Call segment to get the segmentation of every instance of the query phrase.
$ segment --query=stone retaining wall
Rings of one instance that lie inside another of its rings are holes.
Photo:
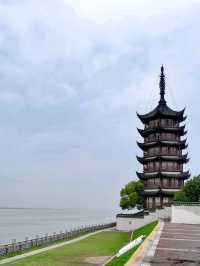
[[[200,224],[200,203],[190,203],[184,202],[186,203],[177,202],[172,205],[172,223],[176,223],[193,224]]]

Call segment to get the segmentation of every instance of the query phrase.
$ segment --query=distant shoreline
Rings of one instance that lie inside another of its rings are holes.
[[[66,210],[64,211],[69,210],[79,210],[96,211],[101,211],[99,212],[104,211],[102,212],[112,211],[113,213],[113,211],[117,212],[121,210],[119,209],[104,209],[92,208],[80,207],[76,207],[72,208],[72,207],[63,208],[47,207],[10,207],[0,206],[0,209],[5,209],[12,210],[10,209],[26,210]]]
[[[64,208],[56,208],[42,207],[1,207],[0,205],[0,209],[38,209],[36,210],[41,209],[57,210],[67,210]]]

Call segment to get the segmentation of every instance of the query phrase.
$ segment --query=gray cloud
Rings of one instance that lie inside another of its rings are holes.
[[[99,207],[106,206],[112,208],[117,207],[121,186],[136,176],[135,172],[139,167],[134,156],[139,152],[135,143],[139,137],[136,131],[136,126],[141,126],[136,117],[136,111],[145,112],[151,109],[158,101],[158,82],[159,68],[162,63],[166,64],[167,82],[167,96],[170,106],[179,109],[187,105],[189,150],[192,159],[189,165],[193,174],[199,173],[197,149],[199,127],[198,123],[199,91],[199,44],[200,38],[198,26],[200,4],[196,1],[169,1],[165,4],[158,1],[115,1],[83,1],[66,1],[40,0],[0,1],[0,145],[1,149],[0,158],[1,169],[0,174],[1,185],[0,190],[1,205],[62,207],[77,206]]]

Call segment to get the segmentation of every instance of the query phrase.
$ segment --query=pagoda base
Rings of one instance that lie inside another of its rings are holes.
[[[144,209],[153,210],[166,207],[169,206],[171,206],[171,204],[174,198],[173,195],[163,196],[162,195],[158,196],[152,196],[148,195],[150,196],[144,196]]]

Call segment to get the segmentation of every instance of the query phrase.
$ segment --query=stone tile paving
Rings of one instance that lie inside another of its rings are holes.
[[[167,266],[176,265],[191,266],[200,265],[200,225],[193,225],[179,224],[165,223],[163,230],[161,234],[159,242],[156,249],[154,257],[150,261],[150,265],[154,266],[158,265]]]

